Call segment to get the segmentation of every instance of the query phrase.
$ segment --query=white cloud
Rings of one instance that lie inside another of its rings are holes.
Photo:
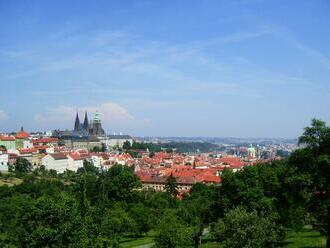
[[[8,119],[8,116],[6,112],[2,110],[0,110],[0,121],[4,121]]]
[[[56,129],[63,128],[71,129],[74,123],[76,112],[78,111],[81,121],[83,121],[85,111],[89,112],[89,118],[92,119],[94,114],[98,111],[100,113],[103,125],[106,130],[117,130],[122,131],[131,130],[130,127],[135,126],[145,125],[150,122],[147,120],[141,120],[136,118],[125,108],[116,103],[111,102],[108,102],[93,106],[88,106],[80,107],[76,108],[72,106],[61,106],[54,108],[49,109],[45,114],[36,114],[34,117],[37,126],[44,128]]]

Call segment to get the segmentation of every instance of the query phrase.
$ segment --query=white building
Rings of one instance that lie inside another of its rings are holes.
[[[8,171],[9,155],[6,153],[0,153],[0,171]]]
[[[94,166],[100,169],[102,169],[102,161],[100,157],[101,156],[91,156],[90,158],[90,162],[93,163]]]
[[[105,144],[107,148],[117,147],[122,148],[124,143],[127,141],[129,141],[132,146],[133,142],[133,138],[131,136],[127,135],[110,135],[104,138],[100,139],[101,142]]]
[[[78,172],[76,171],[80,168],[83,168],[83,165],[84,159],[78,155],[74,154],[71,154],[67,156],[68,160],[68,168],[66,169],[73,171]]]
[[[33,142],[32,144],[31,140],[24,140],[23,143],[23,147],[24,149],[28,149],[33,148]]]
[[[59,173],[63,173],[64,172],[68,169],[69,165],[68,157],[65,154],[61,153],[55,153],[53,154],[49,154],[42,158],[42,165],[44,165],[47,170],[55,170]]]

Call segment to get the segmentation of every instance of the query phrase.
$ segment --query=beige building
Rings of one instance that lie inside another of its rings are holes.
[[[91,150],[96,147],[100,149],[102,149],[102,144],[99,140],[95,139],[90,140],[84,139],[80,140],[64,140],[64,143],[67,149],[75,151],[84,149],[85,150]]]
[[[83,164],[84,160],[82,157],[73,155],[73,154],[67,156],[68,158],[68,165],[67,169],[73,171],[78,172],[76,171],[80,168],[83,168]]]
[[[55,153],[53,154],[49,154],[42,158],[42,165],[44,165],[47,170],[55,170],[59,173],[63,173],[64,172],[68,169],[69,165],[68,158],[65,154],[61,153]]]
[[[131,136],[127,135],[110,135],[106,137],[101,139],[101,142],[104,143],[107,148],[117,147],[122,148],[124,143],[127,141],[129,141],[132,146],[133,142],[133,138]]]

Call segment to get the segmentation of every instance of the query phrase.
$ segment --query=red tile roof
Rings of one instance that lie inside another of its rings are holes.
[[[26,139],[30,137],[30,134],[22,130],[23,131],[18,132],[15,137],[18,139]]]
[[[40,139],[32,140],[33,145],[34,144],[43,143],[56,143],[60,140],[56,138],[42,138]]]
[[[52,154],[48,154],[56,160],[62,160],[67,159],[67,158],[66,154],[62,153],[56,153]]]
[[[3,141],[15,141],[15,137],[11,136],[0,136],[0,140]]]
[[[19,153],[22,154],[37,153],[38,151],[38,149],[34,148],[27,148],[23,149],[19,149]]]

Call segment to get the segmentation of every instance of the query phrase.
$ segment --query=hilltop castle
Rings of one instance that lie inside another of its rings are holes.
[[[93,121],[89,122],[87,112],[85,112],[85,116],[84,121],[85,122],[81,123],[79,118],[79,114],[77,112],[74,127],[74,132],[82,132],[89,135],[100,136],[104,136],[105,134],[105,132],[103,128],[102,127],[100,116],[100,115],[97,111],[95,114]]]

